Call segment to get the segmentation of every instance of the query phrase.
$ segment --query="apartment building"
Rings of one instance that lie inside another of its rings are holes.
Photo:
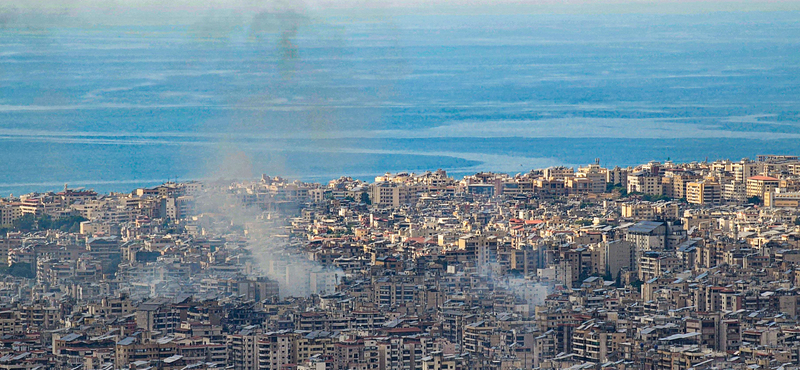
[[[665,223],[661,222],[647,221],[642,221],[629,228],[625,236],[625,240],[632,243],[635,247],[636,255],[636,263],[640,261],[642,253],[646,251],[659,251],[664,249],[667,245],[666,236],[667,231]]]
[[[746,186],[745,182],[735,181],[731,181],[721,184],[722,194],[722,198],[727,201],[737,203],[744,203],[747,197],[746,192]]]
[[[4,227],[9,228],[12,226],[14,221],[22,216],[22,211],[19,205],[14,203],[6,202],[0,202],[0,227]]]
[[[746,187],[746,197],[755,197],[763,198],[766,192],[774,191],[775,189],[779,187],[780,179],[768,176],[754,176],[747,178]]]
[[[564,180],[568,178],[575,177],[575,172],[574,168],[570,167],[558,166],[554,166],[556,167],[551,167],[544,169],[544,178],[549,179],[557,179]]]
[[[478,321],[464,326],[463,341],[464,350],[474,355],[486,355],[491,348],[499,343],[501,337],[495,333],[495,327],[489,325],[484,321]]]
[[[236,334],[227,335],[227,342],[228,364],[230,364],[233,370],[244,370],[257,369],[258,363],[258,336],[252,330],[248,329]]]
[[[689,203],[702,205],[709,204],[715,204],[721,202],[721,187],[719,183],[709,180],[703,180],[686,183],[686,199]]]
[[[628,170],[616,166],[612,169],[608,169],[606,173],[606,183],[609,183],[613,185],[620,185],[625,188],[627,188],[627,184]]]
[[[778,192],[770,191],[765,194],[764,200],[764,205],[768,207],[773,207],[796,208],[800,207],[800,192]]]
[[[664,271],[673,271],[682,268],[681,261],[672,254],[656,252],[646,252],[642,254],[640,262],[638,264],[639,271],[638,272],[640,281],[646,281],[661,276]]]
[[[645,171],[638,171],[628,175],[627,180],[627,189],[628,193],[632,193],[636,192],[646,194],[658,196],[664,194],[662,182],[662,177],[656,173]]]
[[[652,219],[655,213],[651,203],[628,202],[621,205],[621,215],[623,218],[642,219]]]
[[[294,334],[283,332],[272,332],[259,336],[257,343],[258,370],[282,370],[284,366],[292,362],[292,354],[294,346],[293,342]]]
[[[734,180],[738,182],[743,183],[747,181],[751,177],[759,175],[759,164],[755,162],[745,158],[738,162],[732,163],[732,168],[734,175]]]
[[[631,242],[622,240],[615,240],[603,244],[604,246],[603,251],[605,254],[606,271],[614,278],[624,270],[634,271],[636,268],[636,253],[635,244]]]
[[[492,236],[468,234],[458,239],[458,249],[464,251],[469,255],[473,256],[476,263],[479,268],[485,268],[488,263],[492,262],[496,262],[497,256],[497,238]]]
[[[405,204],[416,202],[420,195],[427,190],[427,186],[420,184],[413,184],[389,182],[376,183],[370,186],[370,199],[373,204],[395,207]]]

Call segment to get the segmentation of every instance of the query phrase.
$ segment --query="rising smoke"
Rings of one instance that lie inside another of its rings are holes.
[[[228,191],[224,186],[212,186],[206,188],[196,196],[195,208],[197,214],[202,215],[205,221],[201,223],[205,231],[213,235],[221,235],[234,238],[243,237],[246,243],[247,256],[242,259],[251,277],[267,276],[279,283],[281,297],[303,297],[313,294],[330,293],[343,272],[327,267],[307,258],[303,253],[304,241],[291,238],[287,231],[288,221],[287,215],[272,211],[265,211],[258,207],[246,205],[236,193]]]
[[[188,48],[217,44],[217,50],[243,50],[243,55],[254,56],[253,61],[232,64],[236,70],[232,78],[257,79],[259,90],[217,90],[216,103],[227,108],[224,113],[198,127],[219,134],[219,142],[204,154],[207,161],[205,172],[193,174],[206,179],[249,180],[268,169],[273,175],[292,176],[291,158],[272,148],[273,142],[256,142],[264,151],[244,147],[236,134],[309,131],[314,133],[310,139],[327,139],[326,133],[338,130],[338,124],[355,120],[365,123],[381,115],[344,117],[330,106],[346,98],[351,99],[361,94],[356,87],[344,92],[340,89],[307,89],[309,79],[319,83],[320,74],[312,74],[304,63],[302,41],[335,50],[331,56],[334,69],[344,42],[338,28],[326,24],[318,17],[320,4],[309,4],[298,1],[200,1],[180,0],[168,2],[149,0],[120,1],[82,0],[51,1],[33,0],[12,5],[0,3],[0,27],[58,33],[60,27],[74,27],[85,30],[96,30],[106,26],[164,26],[170,32],[176,32],[171,28],[184,29]],[[267,276],[279,281],[282,296],[303,296],[329,290],[337,275],[299,253],[303,243],[285,238],[286,217],[246,205],[223,186],[209,188],[197,196],[197,211],[212,220],[204,225],[210,234],[245,237],[250,262],[249,273],[253,276]],[[271,105],[278,100],[302,109],[282,113],[262,108]],[[148,285],[181,285],[157,274],[146,275]],[[324,37],[314,40],[316,29],[323,28]],[[187,146],[185,151],[198,151],[198,146]],[[130,33],[146,32],[134,27]],[[167,76],[174,71],[163,71]],[[265,163],[265,152],[270,153]]]

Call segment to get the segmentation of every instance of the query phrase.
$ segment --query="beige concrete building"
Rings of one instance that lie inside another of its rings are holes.
[[[11,227],[16,219],[22,216],[22,212],[18,204],[10,203],[0,203],[0,227]]]
[[[663,194],[662,177],[649,171],[639,171],[628,175],[627,188],[628,193],[636,192],[646,194],[658,196]]]
[[[757,163],[746,158],[738,162],[733,163],[731,167],[735,177],[735,181],[744,182],[749,178],[755,176],[759,175],[759,167]]]
[[[415,202],[418,198],[420,194],[426,190],[425,185],[407,184],[402,184],[390,182],[382,182],[374,184],[370,187],[370,199],[373,204],[390,206],[394,207],[398,207],[402,204],[407,204]]]
[[[764,198],[764,206],[771,207],[796,208],[800,207],[800,192],[777,192],[771,191],[767,192]]]
[[[568,188],[569,194],[578,194],[601,193],[605,191],[605,182],[597,182],[593,179],[582,177],[575,177],[573,178],[567,178],[565,181],[565,187]]]
[[[623,203],[621,206],[621,215],[623,218],[646,219],[652,219],[654,215],[654,209],[650,203]]]
[[[576,177],[580,179],[586,179],[591,180],[591,193],[601,193],[605,191],[606,186],[607,174],[608,170],[602,167],[598,164],[591,164],[587,166],[579,168]]]
[[[734,181],[730,181],[721,185],[722,191],[722,198],[727,201],[731,202],[742,203],[746,201],[746,184],[743,182]]]
[[[721,188],[720,184],[709,180],[701,180],[687,183],[686,190],[686,201],[693,204],[715,204],[721,202]]]
[[[628,173],[627,169],[623,169],[617,166],[612,169],[608,169],[606,172],[606,182],[615,185],[621,185],[627,188],[627,177]]]
[[[556,166],[558,167],[551,167],[544,169],[544,177],[548,179],[564,179],[568,178],[575,177],[575,172],[574,168],[570,167]]]
[[[687,190],[687,185],[691,182],[701,179],[701,176],[695,174],[690,172],[682,172],[684,173],[679,173],[669,178],[671,181],[671,190],[672,192],[671,197],[676,198],[687,198],[686,192]]]
[[[653,278],[661,276],[664,271],[672,271],[680,266],[680,261],[674,256],[666,253],[648,252],[643,254],[638,264],[639,268],[639,279],[642,281],[647,281]]]
[[[765,193],[770,191],[774,191],[779,185],[780,180],[776,178],[767,176],[753,176],[748,178],[747,177],[746,188],[746,196],[751,197],[756,196],[763,199]]]
[[[258,356],[258,370],[280,370],[287,364],[291,363],[293,346],[293,335],[280,333],[268,333],[259,337],[257,344],[258,348],[257,352]]]

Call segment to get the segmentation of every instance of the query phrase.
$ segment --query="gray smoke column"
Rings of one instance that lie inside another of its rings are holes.
[[[236,193],[230,191],[224,186],[210,186],[196,196],[196,212],[208,221],[202,223],[207,233],[232,237],[243,236],[246,241],[246,248],[250,256],[245,258],[246,271],[253,277],[266,276],[279,282],[281,297],[295,296],[303,297],[313,294],[331,293],[335,288],[338,278],[343,275],[343,271],[329,268],[307,258],[303,253],[304,240],[290,240],[286,228],[288,224],[286,216],[264,211],[257,206],[246,206]]]
[[[328,132],[340,130],[343,121],[349,126],[353,120],[370,123],[380,118],[380,113],[349,115],[333,108],[344,98],[360,98],[358,88],[337,89],[337,80],[326,81],[323,87],[308,88],[310,81],[319,82],[321,78],[304,61],[303,36],[313,38],[315,34],[308,29],[319,25],[325,7],[340,4],[295,1],[217,0],[177,0],[168,2],[153,0],[32,0],[28,1],[0,1],[0,28],[31,29],[58,34],[60,27],[74,27],[81,30],[98,30],[105,26],[133,26],[131,37],[143,37],[136,26],[165,26],[169,32],[188,32],[175,49],[216,47],[220,54],[230,50],[240,51],[255,62],[232,62],[221,67],[204,59],[190,63],[209,63],[204,69],[227,68],[232,80],[243,74],[245,88],[236,88],[236,83],[227,84],[227,89],[215,89],[216,84],[197,78],[185,89],[192,93],[206,83],[215,101],[211,103],[221,111],[206,123],[197,125],[198,131],[220,139],[201,155],[208,162],[204,173],[195,173],[194,177],[213,179],[253,179],[255,174],[270,171],[271,175],[292,175],[287,165],[293,158],[268,139],[260,141],[240,139],[283,132],[313,132],[308,139],[327,139]],[[337,274],[310,260],[301,253],[302,244],[283,237],[286,220],[283,215],[267,214],[255,207],[247,207],[224,187],[211,187],[198,197],[197,208],[217,221],[206,225],[212,234],[245,235],[247,248],[252,256],[252,274],[268,276],[279,281],[282,295],[305,295],[330,290]],[[346,46],[339,28],[325,26],[326,38],[306,40],[306,44],[323,45],[334,50]],[[181,66],[171,70],[155,70],[168,76],[175,71],[181,80],[197,71]],[[203,151],[205,147],[187,145],[185,151]],[[161,80],[149,83],[164,85],[166,91],[174,87]],[[146,97],[158,102],[159,98],[148,92]],[[151,282],[158,282],[161,277],[153,276]],[[280,110],[292,112],[278,115]],[[334,55],[332,65],[339,61]],[[380,89],[391,92],[392,87]],[[325,141],[316,147],[328,145]]]
[[[214,215],[218,220],[212,232],[216,234],[241,233],[246,239],[246,247],[250,254],[248,273],[257,276],[266,276],[279,282],[281,297],[294,296],[304,297],[313,294],[330,292],[335,288],[337,272],[329,270],[309,259],[302,253],[303,241],[289,240],[286,229],[288,215],[265,212],[257,206],[246,206],[236,192],[244,189],[231,189],[223,187],[209,187],[197,198],[197,211]],[[194,25],[196,30],[202,28],[203,32],[226,33],[231,20],[245,22],[247,30],[247,45],[252,45],[254,51],[264,50],[258,45],[274,43],[277,50],[279,79],[264,82],[269,88],[231,102],[236,108],[233,117],[222,123],[228,133],[248,133],[261,134],[303,124],[302,119],[292,122],[277,120],[267,112],[261,112],[250,108],[268,105],[271,100],[284,99],[284,91],[292,89],[299,55],[295,39],[300,28],[309,22],[303,2],[272,1],[252,5],[253,15],[222,18],[209,22],[200,22]],[[265,157],[257,158],[258,154],[240,149],[236,138],[223,139],[218,146],[217,162],[210,161],[208,179],[235,179],[252,180],[255,176],[255,168]],[[268,161],[268,168],[280,175],[286,175],[288,171],[285,165],[286,158],[278,152],[272,151]],[[268,77],[273,55],[260,55],[264,61],[254,65]]]

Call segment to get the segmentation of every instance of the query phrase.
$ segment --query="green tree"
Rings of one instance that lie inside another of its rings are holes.
[[[12,225],[14,230],[21,231],[29,231],[33,230],[36,223],[35,217],[31,214],[27,214],[13,221]]]
[[[80,231],[80,222],[78,222],[73,224],[65,231],[72,233],[76,233]]]
[[[81,221],[82,222],[87,221],[87,219],[80,216],[69,216],[60,218],[51,221],[50,225],[48,228],[61,230],[66,232],[71,231],[75,232],[79,231]]]
[[[761,204],[762,202],[761,198],[757,196],[754,196],[747,198],[747,203],[754,204]]]
[[[370,206],[371,202],[369,195],[366,192],[362,192],[360,197],[360,201]]]
[[[118,270],[119,266],[121,262],[121,254],[112,254],[110,260],[106,261],[102,263],[102,271],[106,274],[115,275]]]
[[[671,200],[671,198],[665,195],[658,195],[658,196],[647,194],[643,194],[642,197],[643,200],[648,201],[654,202],[662,200],[666,200],[667,201]]]
[[[584,270],[582,270],[579,274],[578,281],[581,283],[585,280],[590,276],[588,272]]]
[[[0,273],[9,275],[17,277],[29,278],[30,279],[35,278],[35,274],[30,263],[15,263],[10,266],[0,269]]]
[[[40,217],[36,220],[39,229],[51,229],[53,225],[53,221],[50,215],[44,215]]]

